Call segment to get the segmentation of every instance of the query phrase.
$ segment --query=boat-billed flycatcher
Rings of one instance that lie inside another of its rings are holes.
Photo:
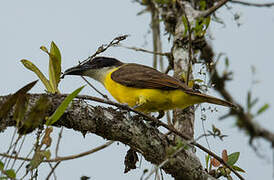
[[[150,67],[138,64],[130,63],[123,63],[116,59],[107,57],[95,57],[94,59],[90,60],[83,64],[67,69],[64,73],[64,75],[77,75],[90,77],[102,83],[104,86],[117,101],[135,108],[140,111],[145,112],[161,112],[172,109],[179,108],[183,109],[194,104],[206,102],[230,107],[235,107],[232,103],[194,91],[182,82],[166,74],[160,72]]]

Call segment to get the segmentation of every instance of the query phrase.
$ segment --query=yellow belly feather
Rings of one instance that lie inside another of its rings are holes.
[[[121,103],[126,104],[132,107],[137,106],[139,107],[135,109],[145,112],[154,112],[162,110],[167,110],[177,108],[185,108],[198,102],[199,102],[199,98],[187,94],[181,90],[170,90],[148,89],[141,89],[137,88],[127,87],[116,82],[111,79],[111,73],[119,68],[117,68],[107,74],[103,83],[105,87],[116,100]]]

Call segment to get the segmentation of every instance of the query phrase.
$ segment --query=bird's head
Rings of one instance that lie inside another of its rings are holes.
[[[106,57],[96,57],[88,61],[83,64],[78,65],[68,69],[64,72],[63,77],[67,75],[71,75],[86,76],[90,77],[100,82],[102,82],[104,77],[109,71],[122,65],[124,64],[118,60],[114,58]]]

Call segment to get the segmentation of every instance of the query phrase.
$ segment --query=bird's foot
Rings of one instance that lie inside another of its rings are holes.
[[[158,112],[158,116],[155,118],[159,119],[163,118],[165,114],[166,113],[162,110],[161,110],[159,111]]]

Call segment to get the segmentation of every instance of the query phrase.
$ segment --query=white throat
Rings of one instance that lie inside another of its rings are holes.
[[[105,79],[107,74],[115,68],[117,67],[112,66],[110,67],[106,67],[99,69],[92,69],[88,71],[87,70],[84,74],[84,76],[86,76],[90,77],[98,81],[103,84],[103,83]]]

